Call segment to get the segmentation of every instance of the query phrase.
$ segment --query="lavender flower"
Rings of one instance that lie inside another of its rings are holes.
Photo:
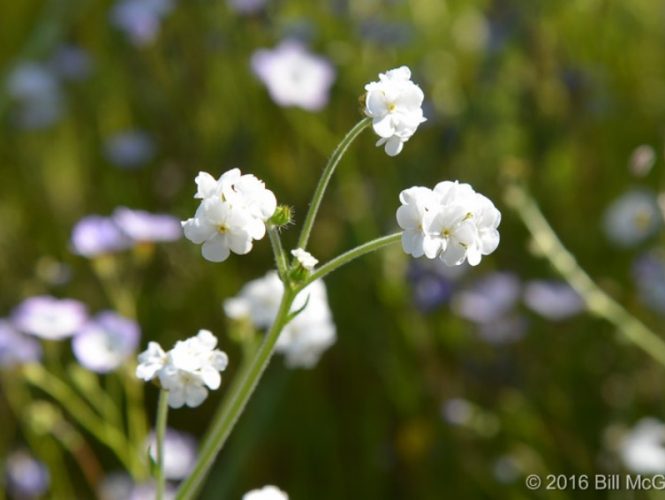
[[[582,299],[567,283],[560,281],[549,281],[535,280],[527,283],[525,287],[523,296],[525,304],[533,311],[548,319],[556,321],[565,319],[575,315],[584,310],[584,303]]]
[[[87,257],[93,257],[104,254],[111,253],[129,248],[132,242],[110,218],[97,215],[91,215],[83,218],[76,224],[72,232],[71,241],[71,245],[74,253]]]
[[[12,313],[12,321],[16,328],[25,333],[49,340],[59,340],[71,336],[83,325],[87,318],[86,308],[81,302],[70,299],[59,299],[49,296],[34,296],[23,301]]]
[[[74,45],[63,44],[55,52],[50,61],[50,66],[53,72],[61,78],[66,80],[79,81],[86,79],[90,75],[92,64],[90,55],[83,49]]]
[[[10,322],[4,320],[0,320],[0,367],[5,368],[10,368],[21,364],[39,361],[42,355],[42,350],[38,341],[20,333],[12,326]]]
[[[261,49],[255,52],[251,59],[252,70],[266,86],[270,95],[274,102],[281,106],[297,106],[312,112],[322,109],[328,102],[330,88],[335,78],[335,70],[327,59],[311,54],[300,42],[289,40],[283,42],[274,49]]]
[[[119,207],[114,212],[112,218],[115,224],[127,237],[136,242],[165,242],[178,240],[182,236],[183,232],[179,219],[169,215],[161,214],[154,214],[140,210],[134,210],[123,207]]]
[[[16,104],[16,119],[19,126],[28,129],[37,129],[51,125],[59,119],[62,113],[62,98],[58,80],[49,70],[46,66],[38,63],[26,61],[18,65],[10,74],[7,81],[7,92]]]
[[[187,477],[191,471],[197,459],[197,445],[196,441],[191,435],[168,428],[164,437],[164,474],[167,479],[174,480],[181,480]],[[156,461],[156,437],[154,432],[150,434],[148,441],[148,447],[151,457]]]
[[[459,315],[471,321],[481,324],[486,324],[494,321],[505,315],[515,306],[520,294],[520,284],[518,278],[511,273],[505,272],[494,272],[476,281],[469,289],[459,292],[454,298],[452,304],[453,310]]]
[[[22,499],[37,498],[42,496],[48,490],[50,482],[50,476],[46,465],[32,457],[28,452],[21,450],[13,452],[6,460],[5,467],[6,479],[8,490],[14,498]]]
[[[623,247],[629,247],[637,245],[649,238],[662,227],[662,218],[655,195],[651,192],[640,190],[632,190],[627,192],[614,201],[605,212],[604,221],[604,228],[608,238],[617,245]]]
[[[155,147],[152,139],[147,133],[137,130],[129,130],[112,135],[107,138],[104,149],[106,159],[112,164],[121,168],[132,169],[139,168],[152,160],[155,153]]]
[[[661,314],[665,314],[665,257],[662,252],[656,251],[650,251],[639,256],[633,264],[632,269],[633,278],[638,289],[638,294],[641,301],[650,309]]]
[[[97,315],[79,330],[72,340],[72,346],[75,357],[82,366],[94,372],[101,373],[106,373],[116,369],[131,356],[138,346],[140,335],[140,329],[136,322],[119,315],[111,311],[105,311]]]
[[[131,42],[137,46],[147,46],[154,42],[159,32],[162,20],[173,8],[173,0],[120,0],[114,6],[110,14],[110,21],[115,27],[124,32]]]
[[[453,267],[442,265],[438,260],[420,259],[411,259],[407,274],[407,278],[412,288],[412,294],[415,305],[421,312],[429,312],[434,310],[443,304],[449,301],[456,287],[456,280],[467,268],[464,266],[457,266]]]

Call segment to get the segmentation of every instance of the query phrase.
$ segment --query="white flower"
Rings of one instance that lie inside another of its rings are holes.
[[[242,500],[288,500],[288,495],[283,491],[276,487],[271,485],[267,485],[260,489],[255,489],[250,491],[243,495]]]
[[[336,332],[328,302],[325,286],[321,280],[317,280],[300,292],[296,297],[291,307],[291,313],[303,309],[294,319],[285,326],[277,342],[275,350],[285,356],[287,366],[294,367],[311,368],[317,363],[322,353],[336,341]],[[283,285],[276,272],[272,271],[263,277],[247,283],[236,297],[226,300],[224,306],[226,314],[233,319],[248,318],[256,328],[267,329],[271,326],[276,316],[283,293]]]
[[[185,235],[188,239],[197,244],[202,244],[202,254],[208,261],[221,262],[227,259],[231,252],[242,255],[252,250],[253,240],[263,239],[266,231],[265,221],[272,216],[276,208],[276,199],[273,193],[266,188],[263,182],[251,174],[242,175],[239,169],[232,169],[216,180],[207,172],[200,172],[196,178],[197,190],[195,197],[202,200],[194,217],[182,222]]]
[[[311,111],[316,111],[321,109],[327,104],[329,96],[329,90],[335,79],[335,70],[327,59],[312,54],[300,43],[296,41],[285,41],[273,50],[263,49],[258,50],[252,55],[251,62],[252,70],[266,86],[273,101],[281,106],[296,106]]]
[[[319,263],[318,259],[314,258],[310,253],[301,248],[298,248],[291,251],[291,253],[297,260],[303,268],[307,270],[312,271],[314,267]]]
[[[379,81],[366,84],[365,114],[372,119],[372,125],[375,132],[380,138],[376,146],[384,145],[386,153],[391,156],[395,156],[401,152],[404,143],[414,134],[420,123],[426,121],[423,115],[422,106],[424,95],[421,89],[411,81],[411,72],[408,67],[403,66],[379,75]]]
[[[184,405],[191,407],[199,406],[208,395],[208,389],[214,390],[220,387],[221,381],[220,372],[224,370],[228,363],[227,355],[223,352],[216,349],[217,340],[209,330],[200,330],[196,336],[185,340],[176,342],[175,347],[165,354],[156,342],[149,343],[148,350],[139,355],[139,364],[136,375],[146,381],[158,376],[162,388],[169,392],[169,405],[173,408],[178,408]]]
[[[639,473],[665,473],[665,425],[660,421],[654,418],[644,418],[638,422],[635,426],[623,439],[620,445],[619,453],[626,467],[632,471]]]
[[[498,227],[501,216],[490,200],[474,191],[470,185],[446,181],[438,184],[433,190],[423,187],[414,187],[400,192],[401,205],[396,212],[397,223],[404,231],[402,237],[402,245],[405,252],[415,257],[425,256],[430,259],[438,257],[448,266],[461,265],[466,259],[472,267],[479,263],[483,255],[489,255],[497,248],[499,241]]]

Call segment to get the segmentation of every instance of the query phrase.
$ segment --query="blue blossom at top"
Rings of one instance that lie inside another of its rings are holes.
[[[26,61],[16,66],[8,76],[6,87],[7,92],[14,104],[14,118],[18,126],[27,129],[37,129],[46,127],[53,124],[60,118],[63,108],[61,91],[58,79],[45,65],[34,62]]]
[[[636,259],[633,264],[632,269],[633,278],[637,287],[640,300],[650,309],[661,314],[665,314],[665,255],[660,251],[650,251],[643,254]]]
[[[35,339],[19,332],[13,327],[9,321],[4,320],[0,320],[0,368],[9,368],[26,363],[35,362],[40,360],[42,355],[42,350],[39,342]]]
[[[148,163],[154,158],[155,152],[155,146],[151,137],[145,132],[138,130],[128,130],[108,137],[104,145],[104,154],[108,162],[121,168],[133,169],[141,167]]]
[[[110,13],[110,20],[113,25],[124,33],[135,46],[147,46],[154,42],[158,36],[162,20],[174,8],[174,2],[171,0],[119,0],[113,7]]]
[[[583,311],[585,306],[581,297],[566,283],[562,281],[551,281],[535,280],[527,283],[525,286],[523,298],[525,303],[530,309],[544,317],[551,320],[562,320],[575,315]]]
[[[617,245],[623,247],[631,247],[640,244],[658,231],[662,225],[662,216],[655,195],[650,191],[634,189],[625,193],[613,202],[607,209],[604,216],[604,229],[608,238]]]

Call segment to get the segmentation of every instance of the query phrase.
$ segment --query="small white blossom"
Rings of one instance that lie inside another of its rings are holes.
[[[654,418],[644,418],[637,423],[633,429],[625,436],[621,442],[619,452],[622,460],[627,468],[633,472],[651,474],[665,472],[665,424]]]
[[[197,187],[195,198],[202,200],[194,217],[182,222],[184,233],[189,240],[197,244],[202,244],[202,256],[213,262],[221,262],[227,259],[231,252],[242,255],[252,250],[253,240],[261,240],[265,235],[266,230],[265,221],[272,216],[276,208],[276,199],[273,193],[265,187],[264,183],[251,174],[242,175],[239,169],[232,169],[224,174],[217,180],[206,172],[200,172],[195,180]]]
[[[461,265],[466,259],[472,267],[479,263],[483,255],[489,255],[497,248],[499,241],[499,234],[497,229],[502,216],[490,200],[484,196],[475,192],[470,185],[446,181],[440,183],[432,190],[425,187],[414,187],[400,192],[401,205],[396,212],[397,222],[403,230],[402,245],[405,252],[417,258],[423,255],[430,259],[438,257],[448,266]]]
[[[267,485],[260,489],[255,489],[250,491],[243,495],[242,500],[288,500],[288,495],[283,491],[276,487],[271,485]]]
[[[322,353],[336,341],[336,330],[328,303],[325,285],[321,280],[316,280],[297,295],[291,307],[291,313],[303,309],[296,317],[285,326],[276,344],[275,351],[284,355],[288,367],[311,368],[317,363]],[[256,328],[267,329],[271,326],[277,314],[283,291],[283,285],[276,272],[268,272],[264,277],[251,281],[244,286],[236,297],[226,300],[224,306],[226,314],[233,319],[248,318]]]
[[[310,253],[301,248],[298,248],[291,251],[291,254],[295,257],[302,267],[307,270],[312,271],[314,267],[319,263],[318,259],[314,258]]]
[[[372,119],[372,126],[376,134],[380,137],[377,146],[384,145],[386,153],[391,156],[395,156],[401,152],[404,142],[408,141],[420,124],[426,120],[423,115],[422,106],[424,95],[421,89],[411,81],[411,72],[408,67],[403,66],[379,75],[379,81],[373,82],[366,85],[365,114]]]
[[[197,407],[204,401],[208,394],[208,389],[214,390],[219,388],[221,384],[221,376],[219,372],[223,371],[228,363],[228,356],[223,352],[216,349],[217,340],[209,330],[200,330],[196,336],[182,341],[178,341],[172,349],[165,354],[156,342],[149,343],[148,350],[139,355],[139,364],[136,371],[137,377],[147,381],[158,377],[162,388],[169,392],[169,406],[176,409],[185,405],[191,407]]]

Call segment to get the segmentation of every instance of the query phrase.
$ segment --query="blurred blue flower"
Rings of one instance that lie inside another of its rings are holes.
[[[20,499],[29,499],[38,498],[45,494],[49,487],[50,483],[50,476],[46,465],[32,457],[28,452],[20,450],[12,453],[7,457],[5,465],[5,472],[7,488],[8,492],[15,498]]]
[[[519,280],[512,272],[494,272],[476,280],[471,286],[459,292],[454,296],[452,304],[453,311],[460,316],[476,323],[483,324],[489,323],[497,320],[511,311],[520,297],[521,287]]]
[[[181,480],[187,477],[195,464],[198,455],[197,450],[197,443],[193,436],[189,434],[181,432],[168,428],[164,437],[164,474],[167,479],[174,480]],[[156,460],[156,440],[154,430],[148,437],[147,448],[152,458]]]
[[[116,369],[126,361],[134,352],[138,346],[140,337],[140,329],[136,322],[111,311],[106,311],[98,314],[81,328],[72,339],[72,347],[75,357],[82,366],[96,373],[106,373]]]
[[[481,339],[491,344],[501,344],[514,342],[522,338],[525,334],[528,328],[529,324],[528,320],[523,316],[516,313],[503,316],[489,322],[479,324],[477,331]]]
[[[57,77],[44,65],[34,62],[27,61],[17,65],[9,75],[6,83],[7,92],[15,105],[14,112],[17,125],[26,129],[34,129],[43,128],[53,124],[59,119],[63,111],[61,91]]]
[[[258,12],[262,10],[265,6],[267,0],[227,0],[227,5],[233,10],[239,13],[244,14],[250,14]]]
[[[523,297],[525,304],[533,311],[548,319],[557,321],[565,319],[575,315],[583,311],[585,306],[581,297],[566,282],[560,281],[554,281],[534,280],[527,283],[525,286]]]
[[[121,231],[128,237],[136,243],[176,241],[182,237],[183,232],[180,220],[170,215],[164,214],[154,214],[140,210],[134,210],[123,207],[119,207],[114,212],[112,216],[112,220]]]
[[[90,75],[92,64],[91,58],[87,51],[74,45],[62,44],[55,52],[51,58],[49,63],[52,70],[56,75],[65,80],[80,81],[85,79]]]
[[[644,304],[655,312],[665,314],[665,255],[660,251],[650,251],[643,254],[636,259],[633,264],[632,269],[633,278],[638,289],[638,294],[640,299]]]
[[[451,267],[442,265],[439,260],[419,259],[411,259],[408,267],[407,278],[412,288],[413,300],[415,305],[421,312],[429,312],[448,302],[455,289],[456,280],[464,271],[465,267]]]
[[[12,313],[11,320],[14,326],[21,332],[50,340],[59,340],[71,336],[87,321],[87,313],[85,305],[77,300],[69,299],[58,299],[54,297],[45,295],[29,297],[16,307]]]
[[[655,195],[648,191],[635,189],[627,192],[614,201],[607,209],[604,216],[604,229],[608,238],[616,244],[622,247],[629,247],[634,246],[646,240],[660,229],[662,225],[662,216]]]
[[[150,44],[155,41],[160,29],[162,19],[174,8],[174,2],[171,0],[119,0],[113,7],[110,14],[110,20],[113,25],[125,33],[131,42],[137,46],[145,46]]]
[[[39,361],[42,355],[42,351],[41,346],[37,340],[20,333],[13,327],[9,321],[4,320],[0,320],[0,367],[5,368],[10,368],[21,364]]]
[[[411,42],[414,38],[414,34],[412,26],[404,22],[388,22],[373,18],[361,21],[359,30],[361,38],[381,46],[403,46]]]
[[[252,55],[251,66],[253,71],[266,86],[270,95],[274,102],[281,106],[296,106],[311,111],[321,110],[327,103],[329,98],[329,90],[335,79],[335,71],[331,63],[326,59],[311,53],[300,42],[293,40],[282,41],[275,49],[259,49]]]
[[[155,148],[153,140],[147,133],[137,130],[129,130],[112,135],[107,138],[104,147],[105,156],[109,163],[122,168],[132,169],[140,167],[151,161],[155,153]]]
[[[122,232],[112,219],[97,215],[91,215],[83,218],[77,223],[73,229],[71,239],[71,246],[74,253],[87,257],[92,257],[104,254],[111,253],[129,248],[132,243],[128,236]]]

